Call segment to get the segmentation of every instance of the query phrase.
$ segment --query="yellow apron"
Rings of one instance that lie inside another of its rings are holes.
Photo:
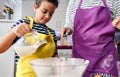
[[[39,33],[37,36],[39,37],[39,36],[47,40],[47,44],[44,44],[39,47],[36,52],[30,55],[23,57],[21,57],[18,61],[17,68],[16,77],[37,77],[35,74],[35,73],[32,68],[30,64],[30,61],[36,59],[41,58],[52,57],[55,51],[55,47],[56,49],[55,44],[53,37],[50,33],[48,29],[47,28],[49,35],[47,35]],[[31,25],[32,23],[33,26],[33,18],[32,20],[29,16],[30,22],[32,22],[31,24],[30,25],[32,29],[32,26]]]

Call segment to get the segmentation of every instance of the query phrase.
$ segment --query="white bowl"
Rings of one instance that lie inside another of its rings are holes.
[[[82,77],[83,74],[87,67],[89,63],[89,61],[87,60],[75,58],[64,58],[60,57],[62,58],[48,58],[40,59],[32,60],[30,63],[34,70],[37,76],[38,77]]]

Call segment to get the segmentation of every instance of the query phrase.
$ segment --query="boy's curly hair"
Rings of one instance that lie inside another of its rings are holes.
[[[37,7],[39,7],[42,1],[46,1],[50,2],[56,6],[57,8],[59,3],[58,0],[35,0],[35,5],[36,3]]]

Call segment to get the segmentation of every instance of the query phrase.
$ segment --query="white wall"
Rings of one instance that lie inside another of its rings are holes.
[[[56,9],[54,14],[51,20],[49,20],[51,21],[46,24],[52,28],[57,29],[55,30],[59,30],[64,26],[65,22],[66,11],[67,5],[69,0],[59,0],[59,5],[57,9]]]
[[[5,52],[6,53],[0,54],[0,77],[14,77],[14,61],[15,53],[13,49],[11,48],[9,49]],[[0,20],[0,37],[4,35],[8,30],[13,23],[13,21],[7,20]]]
[[[21,18],[22,18],[27,15],[28,16],[33,16],[34,14],[33,8],[34,0],[16,0],[16,4],[15,9],[14,19],[17,20]]]
[[[57,30],[58,30],[62,29],[60,28],[64,26],[65,22],[66,8],[69,0],[59,0],[59,5],[57,9],[56,9],[54,14],[53,15],[52,19],[47,23],[48,26]],[[25,16],[27,15],[30,16],[34,16],[33,6],[34,2],[34,0],[16,0],[17,6],[16,4],[14,18],[15,20]]]
[[[22,5],[22,17],[26,16],[26,15],[30,16],[34,16],[34,12],[33,8],[34,2],[36,0],[23,0]]]
[[[16,3],[14,11],[15,11],[14,14],[14,18],[12,19],[16,20],[20,19],[22,16],[22,0],[16,0]]]

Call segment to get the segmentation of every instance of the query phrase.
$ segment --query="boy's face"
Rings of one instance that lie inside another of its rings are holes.
[[[34,5],[34,10],[36,14],[35,15],[35,19],[34,19],[36,23],[39,23],[45,25],[51,18],[56,8],[53,4],[47,1],[42,1],[40,7],[39,5],[38,9],[36,5]]]

